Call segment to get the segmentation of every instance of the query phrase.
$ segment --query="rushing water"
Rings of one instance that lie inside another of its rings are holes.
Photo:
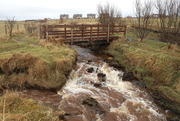
[[[100,59],[94,56],[86,49],[81,48],[77,47],[74,47],[79,54],[79,60],[76,68],[72,71],[66,84],[58,93],[58,94],[62,96],[62,99],[59,106],[59,110],[64,110],[68,114],[65,118],[69,121],[166,121],[165,116],[161,112],[161,111],[153,102],[150,96],[146,92],[142,90],[138,87],[129,82],[122,81],[123,72],[115,69],[116,68],[111,67]]]
[[[103,62],[101,58],[93,55],[90,50],[82,48],[75,46],[72,47],[77,50],[78,54],[79,54],[76,68],[71,72],[69,78],[63,88],[56,94],[49,92],[44,97],[42,92],[41,96],[35,96],[36,92],[35,90],[30,91],[22,93],[25,95],[33,95],[39,99],[43,103],[52,107],[55,107],[56,110],[65,111],[66,113],[63,118],[64,120],[71,121],[166,121],[166,118],[163,112],[157,105],[153,103],[151,96],[143,89],[137,86],[132,83],[127,81],[123,81],[122,78],[123,72],[114,68],[109,66],[107,63]]]

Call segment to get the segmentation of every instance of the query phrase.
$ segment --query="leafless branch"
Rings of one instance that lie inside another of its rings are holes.
[[[162,41],[173,43],[177,43],[180,44],[180,13],[180,1],[178,0],[157,0],[156,3],[156,8],[158,12],[159,16],[158,24],[159,26],[160,36]]]
[[[12,35],[13,29],[15,25],[16,21],[15,22],[15,17],[11,18],[7,18],[5,22],[5,23],[7,27],[10,38]]]
[[[103,5],[99,4],[97,8],[98,8],[99,23],[104,24],[113,24],[117,23],[122,19],[120,19],[122,15],[120,10],[118,10],[115,6],[111,5],[108,3],[105,5]]]
[[[153,21],[151,20],[152,8],[153,8],[152,3],[150,0],[146,0],[143,4],[141,1],[142,0],[135,0],[134,7],[135,5],[135,14],[136,18],[134,20],[134,18],[131,20],[133,27],[132,31],[136,37],[140,38],[140,41],[144,41],[143,40],[149,33],[149,31],[147,31],[147,28],[153,24]]]

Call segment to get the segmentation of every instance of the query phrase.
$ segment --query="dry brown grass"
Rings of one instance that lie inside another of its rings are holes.
[[[49,37],[47,41],[56,45],[64,45],[64,41],[63,38],[61,38]]]
[[[1,90],[6,89],[15,89],[34,88],[52,90],[56,90],[60,88],[65,82],[67,78],[68,74],[71,70],[76,60],[77,54],[75,51],[64,45],[59,46],[59,42],[53,43],[46,42],[44,41],[40,41],[39,44],[35,45],[33,44],[19,43],[15,41],[11,42],[12,41],[8,41],[5,43],[1,43],[5,45],[0,45],[2,47],[0,50],[0,88]],[[28,40],[31,41],[33,40]]]
[[[0,98],[0,119],[3,121],[36,121],[40,120],[47,121],[55,121],[59,118],[55,115],[54,116],[52,109],[39,105],[34,101],[30,99],[25,99],[21,98],[17,92],[7,92],[2,96]]]

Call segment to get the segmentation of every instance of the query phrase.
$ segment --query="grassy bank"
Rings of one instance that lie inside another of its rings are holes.
[[[58,116],[53,113],[52,109],[45,107],[41,105],[39,105],[34,101],[30,99],[24,99],[20,97],[18,93],[12,92],[7,92],[2,96],[0,98],[0,119],[3,121],[38,121],[56,121],[58,120]]]
[[[65,82],[68,74],[71,70],[76,60],[77,55],[75,51],[64,45],[58,46],[48,43],[44,41],[40,41],[29,37],[25,35],[17,35],[17,36],[10,39],[11,40],[0,41],[0,90],[19,88],[17,89],[32,88],[52,90],[56,90],[60,88]]]
[[[120,39],[113,42],[112,42],[108,49],[108,53],[114,56],[114,64],[121,65],[125,66],[126,71],[132,71],[136,78],[137,78],[141,81],[146,84],[147,88],[153,90],[154,94],[154,96],[160,104],[172,110],[177,113],[180,113],[180,73],[179,69],[180,63],[180,50],[179,46],[175,45],[170,46],[166,43],[164,43],[152,40],[146,40],[142,43],[138,43],[137,41],[128,41],[123,38]]]

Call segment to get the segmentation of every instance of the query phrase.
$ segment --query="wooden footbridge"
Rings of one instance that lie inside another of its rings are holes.
[[[43,25],[43,28],[44,38],[48,40],[54,38],[61,38],[61,39],[64,43],[68,43],[72,44],[81,45],[86,43],[87,44],[97,44],[108,43],[111,41],[119,38],[119,33],[123,33],[124,37],[126,34],[126,26],[114,25],[102,25],[98,24],[94,25],[82,24],[80,25]]]

